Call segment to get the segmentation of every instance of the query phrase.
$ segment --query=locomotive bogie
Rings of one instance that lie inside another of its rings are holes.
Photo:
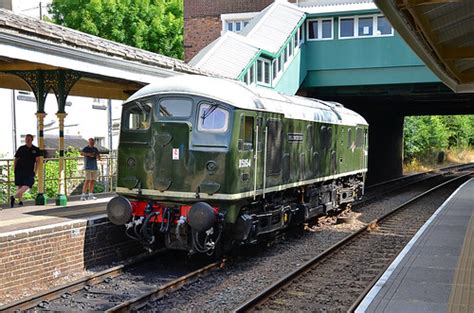
[[[299,224],[311,218],[346,207],[363,194],[364,180],[367,169],[367,124],[363,118],[338,104],[253,91],[235,82],[201,77],[190,76],[169,79],[162,85],[146,87],[124,104],[118,161],[118,181],[117,194],[126,200],[111,201],[108,210],[112,221],[124,224],[135,233],[130,236],[150,245],[161,237],[166,247],[183,249],[203,253],[214,251],[221,241],[228,241],[236,244],[257,242],[260,238],[277,232],[293,224]],[[160,224],[158,229],[149,225]],[[130,216],[130,221],[122,222]]]

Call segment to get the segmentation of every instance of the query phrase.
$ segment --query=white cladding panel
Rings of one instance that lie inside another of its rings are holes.
[[[248,65],[258,52],[258,49],[245,42],[243,38],[233,33],[229,32],[223,36],[216,40],[213,47],[203,55],[199,55],[189,63],[202,70],[206,70],[231,78],[237,78],[245,67]]]
[[[304,15],[303,11],[294,5],[284,2],[276,2],[267,10],[260,14],[264,14],[260,19],[247,34],[246,37],[258,43],[258,47],[273,53],[277,53],[284,44],[293,30],[294,30],[298,23]]]
[[[248,86],[238,81],[194,75],[184,75],[164,79],[156,84],[151,84],[143,88],[129,98],[127,102],[144,97],[159,94],[180,94],[197,95],[217,100],[231,105],[238,108],[252,110],[270,112],[282,114],[287,118],[347,125],[368,125],[363,117],[337,103],[305,98],[296,96],[286,96],[270,90],[259,89]]]

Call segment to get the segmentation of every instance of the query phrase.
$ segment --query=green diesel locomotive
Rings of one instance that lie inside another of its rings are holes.
[[[110,221],[118,225],[125,225],[127,234],[150,248],[158,246],[210,254],[223,247],[246,243],[254,243],[287,227],[326,213],[346,207],[363,194],[365,175],[367,171],[367,123],[361,116],[337,103],[280,94],[269,90],[253,88],[235,81],[191,75],[168,78],[145,87],[133,95],[123,106],[118,157],[117,196],[108,203],[107,211]]]

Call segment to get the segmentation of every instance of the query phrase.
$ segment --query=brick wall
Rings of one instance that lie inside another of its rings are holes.
[[[12,0],[0,0],[0,8],[4,8],[10,10],[12,10]]]
[[[192,59],[197,53],[214,40],[220,36],[221,28],[221,22],[220,17],[197,17],[199,18],[185,19],[184,24],[185,29],[184,33],[185,63]]]
[[[202,0],[184,0],[184,18],[197,17],[213,16],[217,16],[221,14],[230,13],[255,12],[260,11],[264,8],[270,4],[274,2],[274,0]]]
[[[189,62],[198,52],[220,36],[222,25],[220,18],[220,14],[232,13],[259,12],[275,1],[273,0],[241,0],[237,1],[233,0],[184,0],[184,36],[185,62]]]
[[[107,264],[133,256],[143,252],[142,246],[125,236],[123,227],[116,226],[108,222],[105,217],[94,221],[80,221],[65,223],[52,227],[45,227],[22,232],[0,235],[0,297],[4,303],[8,302],[12,292],[17,294],[23,290],[31,291],[51,286],[53,281],[98,265]]]

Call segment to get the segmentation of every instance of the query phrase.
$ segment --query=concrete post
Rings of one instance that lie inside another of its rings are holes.
[[[403,163],[403,126],[404,116],[393,112],[378,112],[381,114],[371,114],[366,117],[369,124],[369,143],[368,170],[367,183],[371,184],[383,181],[402,176],[403,172],[402,161]]]

